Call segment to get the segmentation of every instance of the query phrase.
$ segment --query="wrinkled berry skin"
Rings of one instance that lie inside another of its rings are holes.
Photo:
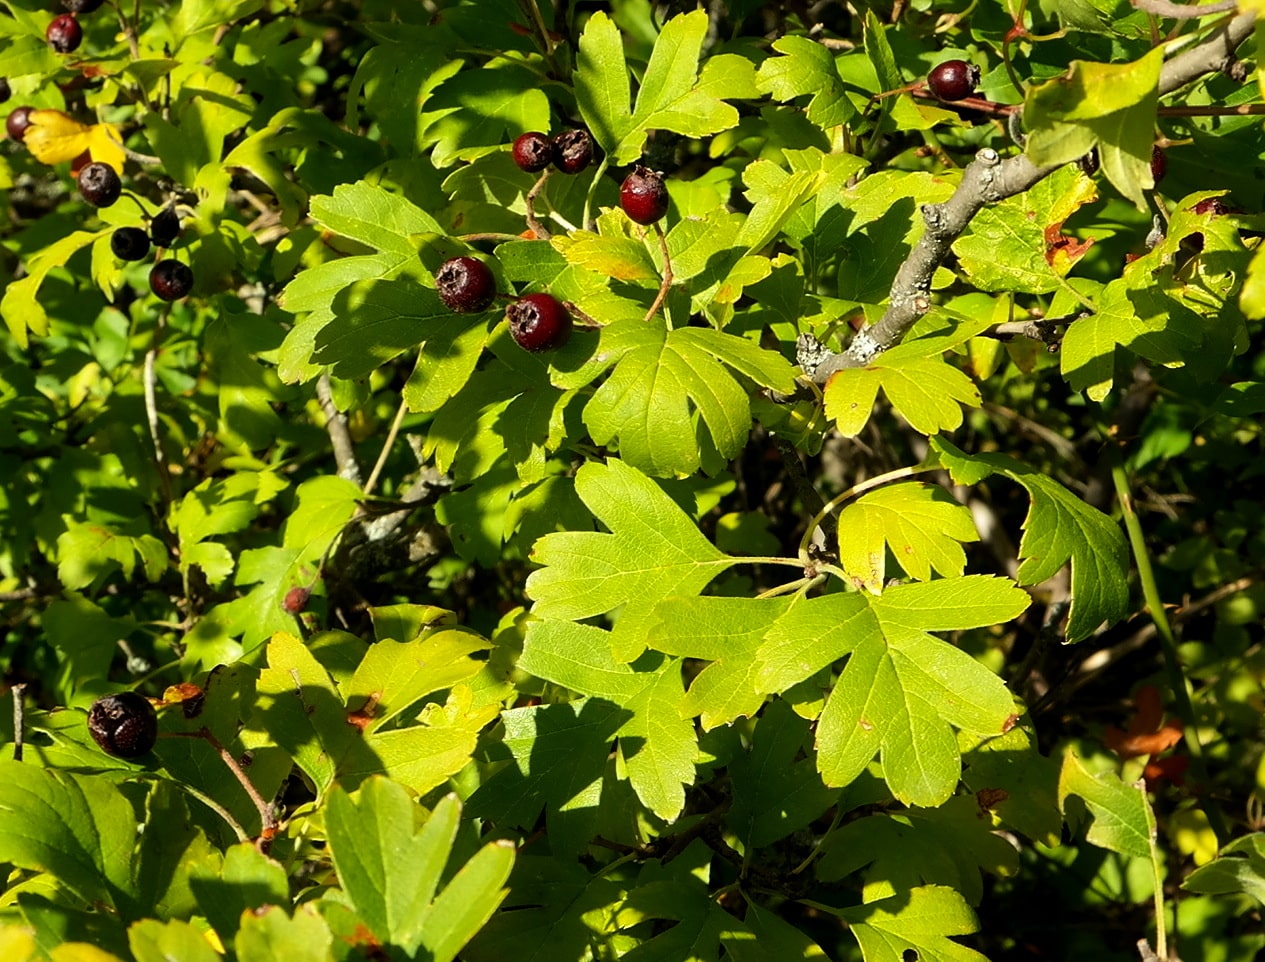
[[[110,245],[112,251],[117,258],[124,261],[138,261],[144,259],[150,248],[150,239],[143,229],[135,227],[122,227],[115,230],[111,237]]]
[[[61,5],[68,11],[75,14],[86,14],[91,13],[103,6],[104,0],[61,0]]]
[[[285,611],[292,615],[298,615],[305,610],[312,594],[309,588],[299,586],[290,589],[283,599],[282,606]]]
[[[88,713],[87,726],[90,734],[103,751],[114,757],[133,759],[147,754],[155,745],[158,732],[157,714],[151,703],[141,695],[130,691],[102,697],[94,702]]]
[[[569,338],[573,325],[571,315],[557,299],[546,293],[536,293],[524,296],[507,307],[506,315],[512,337],[521,348],[533,353],[557,349],[564,345]]]
[[[1163,180],[1166,174],[1167,166],[1167,160],[1164,151],[1157,145],[1153,147],[1150,165],[1153,181],[1157,185]]]
[[[93,162],[82,168],[77,179],[80,193],[86,202],[98,208],[104,208],[113,205],[120,197],[122,186],[118,173],[110,165],[100,162]]]
[[[536,131],[530,131],[519,136],[513,143],[512,156],[515,164],[522,170],[529,173],[536,173],[546,168],[553,160],[553,150],[552,143],[546,134]]]
[[[73,52],[81,45],[83,37],[82,28],[73,14],[61,14],[52,20],[46,29],[46,38],[51,48],[58,54],[67,54]]]
[[[172,258],[167,258],[156,263],[150,272],[149,281],[152,292],[163,301],[175,301],[187,296],[192,290],[194,279],[191,269],[183,263]]]
[[[173,205],[161,210],[152,220],[150,226],[150,238],[156,247],[167,248],[172,247],[180,232],[180,218]]]
[[[668,194],[661,174],[638,164],[622,183],[619,196],[621,207],[631,220],[642,225],[650,225],[661,219],[667,212],[669,200]]]
[[[475,313],[486,310],[496,296],[496,282],[491,270],[484,262],[472,257],[460,256],[444,262],[435,274],[438,295],[448,309],[458,314]]]
[[[1100,167],[1100,159],[1096,146],[1087,153],[1078,159],[1077,163],[1082,172],[1091,177],[1097,173]]]
[[[593,143],[588,131],[581,129],[570,129],[557,134],[552,141],[552,159],[555,166],[562,172],[570,175],[579,173],[589,166],[593,158]]]
[[[8,114],[6,121],[6,132],[11,139],[18,142],[24,141],[26,131],[30,124],[30,115],[34,108],[30,106],[20,106]]]
[[[928,74],[927,83],[930,92],[937,98],[944,101],[957,101],[973,95],[980,79],[980,71],[978,67],[959,59],[952,59],[939,64]]]

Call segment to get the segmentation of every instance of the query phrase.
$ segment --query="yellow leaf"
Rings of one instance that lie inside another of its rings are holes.
[[[58,110],[45,109],[33,111],[30,115],[30,125],[25,132],[24,143],[35,158],[43,163],[50,164],[73,160],[87,150],[93,160],[108,164],[118,172],[122,172],[125,155],[120,145],[121,137],[117,127],[111,124],[84,125]]]

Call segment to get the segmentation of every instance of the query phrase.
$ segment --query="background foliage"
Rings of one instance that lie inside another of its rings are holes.
[[[219,0],[107,6],[82,16],[84,45],[60,56],[43,39],[51,11],[4,0],[0,69],[33,125],[0,153],[6,286],[0,306],[0,593],[6,697],[0,783],[0,954],[6,959],[625,959],[630,960],[1136,958],[1250,960],[1265,947],[1261,465],[1265,280],[1258,0],[1188,9],[1149,0],[673,5]],[[458,253],[483,258],[507,297],[545,290],[571,305],[579,326],[561,350],[529,355],[511,339],[502,310],[453,315],[436,294],[433,271]],[[193,267],[193,295],[165,304],[148,293],[148,263],[115,259],[109,237],[174,205],[183,225],[169,255]],[[131,762],[103,754],[83,724],[96,697],[133,688],[158,703],[161,735],[153,752]],[[591,169],[537,180],[510,159],[515,135],[580,126],[599,144]],[[637,161],[666,172],[671,204],[662,229],[637,227],[617,206],[619,180]],[[130,195],[101,210],[82,201],[71,174],[88,156],[118,168]],[[956,104],[931,97],[923,78],[951,57],[980,68],[979,91]]]

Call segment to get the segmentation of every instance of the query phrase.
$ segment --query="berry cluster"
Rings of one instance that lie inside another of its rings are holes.
[[[68,12],[55,17],[46,28],[46,40],[55,52],[63,55],[71,53],[78,49],[83,39],[83,30],[78,20],[78,15],[92,13],[103,4],[105,0],[62,0],[62,5]]]
[[[173,205],[169,205],[151,219],[148,232],[138,227],[119,227],[111,235],[111,251],[122,261],[140,261],[148,255],[151,244],[161,250],[168,248],[177,240],[180,229],[179,215]],[[175,258],[162,258],[155,263],[149,275],[150,288],[155,295],[164,301],[175,301],[188,295],[192,289],[194,276],[190,268]]]
[[[571,175],[580,173],[591,164],[593,157],[593,141],[586,129],[567,129],[551,138],[542,132],[530,131],[519,136],[513,143],[512,156],[516,165],[525,172],[536,173],[544,170],[551,163],[562,173]]]
[[[506,311],[512,337],[519,346],[528,351],[535,352],[557,349],[568,340],[573,326],[571,315],[563,304],[547,292],[527,295],[512,302]],[[486,263],[473,257],[459,256],[445,261],[436,272],[435,278],[438,295],[447,308],[456,313],[475,313],[487,310],[497,295],[495,278]]]

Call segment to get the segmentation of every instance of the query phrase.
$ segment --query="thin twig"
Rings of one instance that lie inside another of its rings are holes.
[[[339,476],[359,485],[361,480],[360,468],[355,456],[353,445],[346,418],[337,408],[332,396],[332,384],[328,374],[324,373],[316,381],[316,393],[321,408],[326,418],[326,428],[331,440]]]
[[[165,502],[170,502],[173,496],[171,479],[169,469],[162,446],[156,400],[156,381],[155,364],[158,347],[165,325],[169,308],[162,310],[158,318],[150,345],[145,355],[143,373],[143,389],[147,422]]]
[[[535,201],[540,195],[552,172],[552,168],[546,168],[525,197],[526,219],[528,226],[539,240],[549,240],[552,236],[550,231],[540,222],[535,213]]]
[[[184,791],[216,813],[227,823],[236,836],[239,842],[251,841],[251,836],[226,808],[209,796],[184,782],[178,782],[179,787]]]
[[[197,738],[205,741],[213,748],[236,778],[258,811],[261,821],[261,831],[255,842],[257,848],[262,852],[266,853],[277,833],[278,825],[271,803],[263,798],[256,787],[243,770],[237,760],[209,729],[205,726],[194,732],[172,733],[166,737],[178,737]],[[250,837],[242,831],[243,840]],[[236,825],[230,816],[230,823]]]
[[[393,446],[403,420],[408,410],[405,400],[401,399],[400,403],[379,455],[363,488],[364,496],[369,496],[372,492],[384,467]]]
[[[24,737],[24,707],[23,700],[26,683],[17,683],[10,687],[13,699],[14,742],[13,749],[13,755],[14,761],[23,761]]]

